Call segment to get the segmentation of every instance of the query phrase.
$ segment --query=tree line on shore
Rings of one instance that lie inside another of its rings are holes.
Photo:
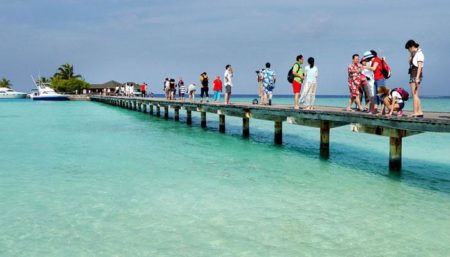
[[[80,92],[84,89],[90,89],[90,84],[84,80],[84,78],[79,74],[75,74],[73,65],[67,63],[60,66],[52,77],[40,77],[39,82],[45,83],[49,83],[54,90],[58,92],[75,93],[76,91]],[[11,81],[4,77],[0,81],[0,87],[11,88],[12,84]]]

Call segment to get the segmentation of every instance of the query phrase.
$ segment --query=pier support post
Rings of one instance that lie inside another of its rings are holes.
[[[191,110],[187,110],[186,113],[187,118],[186,119],[187,124],[190,125],[192,124],[192,112]]]
[[[164,118],[167,119],[169,118],[169,107],[168,106],[164,106]]]
[[[390,146],[389,163],[389,167],[390,171],[398,172],[401,171],[402,167],[402,137],[401,133],[397,133],[397,136],[390,135]]]
[[[224,114],[220,114],[219,117],[219,132],[221,133],[225,133],[225,116]]]
[[[147,104],[143,103],[142,106],[143,106],[142,111],[143,113],[147,113]]]
[[[207,126],[206,116],[206,112],[203,112],[202,110],[201,115],[201,126],[202,128],[206,128]]]
[[[160,107],[158,104],[156,107],[156,116],[160,117],[161,115]]]
[[[275,121],[275,125],[274,142],[275,144],[280,145],[282,144],[282,122],[281,120],[279,121]]]
[[[174,111],[175,113],[174,117],[175,121],[179,121],[179,110],[180,108],[179,107],[175,107]]]
[[[330,122],[328,121],[321,121],[320,126],[320,157],[326,159],[330,158],[329,157],[329,149],[330,129]]]
[[[250,133],[249,126],[250,121],[248,117],[244,116],[243,119],[243,137],[249,137]]]
[[[152,115],[154,114],[154,109],[153,104],[150,104],[149,107],[149,114]]]

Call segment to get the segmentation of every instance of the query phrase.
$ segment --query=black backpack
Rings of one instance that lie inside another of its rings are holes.
[[[287,79],[289,83],[293,83],[294,79],[293,70],[293,68],[295,65],[296,64],[299,66],[299,70],[298,68],[297,73],[300,69],[300,65],[298,63],[295,63],[288,72]]]

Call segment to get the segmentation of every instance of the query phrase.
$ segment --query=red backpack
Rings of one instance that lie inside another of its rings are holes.
[[[383,75],[385,79],[389,79],[391,76],[391,70],[389,66],[385,60],[383,59],[385,58],[381,58],[381,72]]]
[[[409,93],[405,90],[402,88],[395,88],[391,91],[394,91],[398,92],[401,96],[403,101],[408,101],[409,99]]]

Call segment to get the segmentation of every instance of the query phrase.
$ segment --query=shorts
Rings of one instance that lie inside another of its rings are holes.
[[[416,77],[414,76],[415,77],[410,77],[409,83],[417,83],[416,81]],[[422,82],[422,78],[420,78],[420,82],[417,84],[420,84]]]
[[[404,107],[405,103],[403,102],[398,104],[400,105],[399,106],[399,107],[401,111]]]
[[[302,86],[300,82],[294,80],[292,84],[293,91],[294,95],[296,93],[300,93],[301,89],[301,85]]]
[[[231,93],[231,85],[226,85],[225,88],[225,93]]]
[[[352,82],[349,86],[349,89],[351,97],[358,97],[360,94],[359,89],[360,88],[353,83]]]
[[[270,85],[266,87],[263,87],[264,91],[264,94],[272,94],[272,92],[274,88],[274,87]]]

